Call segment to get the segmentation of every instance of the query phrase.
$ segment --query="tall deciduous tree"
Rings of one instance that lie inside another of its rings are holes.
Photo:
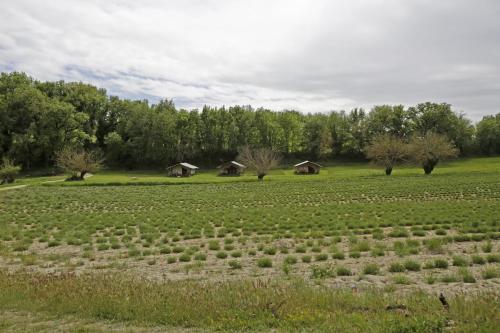
[[[416,163],[423,167],[425,174],[429,175],[433,170],[439,161],[455,157],[458,155],[458,151],[450,141],[443,135],[432,132],[428,132],[423,135],[414,135],[409,144],[408,149],[409,157]]]
[[[249,168],[255,171],[259,180],[263,180],[264,177],[268,174],[270,170],[274,168],[278,165],[280,160],[279,155],[275,152],[268,148],[250,148],[249,146],[245,146],[240,149],[238,160]]]
[[[386,175],[391,175],[394,166],[405,158],[408,149],[402,139],[389,134],[382,134],[375,137],[367,147],[365,151],[367,157],[376,164],[384,167]]]
[[[69,179],[72,180],[84,180],[86,174],[90,173],[94,173],[98,171],[102,166],[102,161],[96,152],[91,152],[69,148],[65,148],[57,153],[57,165],[62,169],[72,175]]]

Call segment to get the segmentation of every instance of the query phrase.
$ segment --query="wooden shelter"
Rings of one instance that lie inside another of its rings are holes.
[[[294,165],[296,175],[297,174],[318,174],[320,171],[321,165],[317,164],[317,163],[309,161],[304,161],[302,162]]]
[[[167,168],[167,172],[169,176],[178,177],[188,177],[194,175],[199,168],[191,164],[185,162],[181,162],[174,165],[170,166]]]
[[[219,176],[237,176],[241,175],[246,167],[246,166],[242,164],[235,161],[231,161],[224,163],[217,167],[218,170],[219,168]]]

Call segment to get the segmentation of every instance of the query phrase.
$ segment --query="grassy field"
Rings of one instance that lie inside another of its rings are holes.
[[[27,311],[35,318],[48,315],[64,320],[65,316],[98,322],[70,329],[77,331],[98,331],[102,320],[137,325],[126,329],[141,331],[143,326],[159,329],[246,330],[262,331],[268,329],[367,332],[439,332],[444,331],[494,332],[500,321],[498,307],[500,279],[500,157],[456,161],[439,166],[431,176],[424,176],[422,170],[410,167],[396,169],[389,178],[380,170],[365,164],[331,164],[314,176],[297,176],[289,169],[276,170],[261,183],[252,174],[241,177],[216,177],[214,171],[208,170],[190,178],[169,178],[158,172],[131,172],[103,171],[82,182],[60,182],[61,176],[44,178],[28,177],[19,181],[23,188],[0,187],[0,266],[5,273],[0,274],[0,309],[15,319],[18,312]],[[450,311],[443,310],[436,295],[443,291],[451,301]],[[393,311],[385,308],[395,304],[405,306]],[[12,327],[6,320],[0,327]]]

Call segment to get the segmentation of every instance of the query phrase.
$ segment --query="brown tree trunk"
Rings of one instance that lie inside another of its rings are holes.
[[[265,175],[266,174],[259,174],[258,176],[258,180],[261,181],[262,181]]]
[[[386,167],[385,172],[387,176],[391,175],[392,171],[393,168],[391,167]]]

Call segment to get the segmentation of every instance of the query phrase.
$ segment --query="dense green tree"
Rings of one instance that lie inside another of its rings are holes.
[[[487,155],[500,154],[500,112],[494,116],[488,116],[484,117],[477,125],[477,131],[476,135],[477,139],[477,143],[482,153]]]
[[[107,95],[105,90],[80,82],[39,82],[22,73],[13,72],[0,74],[0,157],[8,157],[28,168],[54,166],[56,152],[67,146],[77,149],[101,149],[105,154],[107,164],[119,167],[162,167],[175,161],[188,160],[198,163],[211,165],[235,158],[240,147],[249,146],[270,149],[288,158],[326,159],[335,157],[362,158],[369,142],[379,135],[387,135],[407,139],[416,134],[437,133],[445,136],[464,154],[475,152],[490,154],[500,153],[498,116],[485,118],[475,127],[464,115],[453,111],[449,104],[423,103],[407,109],[400,105],[386,105],[374,106],[368,114],[362,109],[324,113],[305,114],[292,110],[275,112],[264,108],[254,109],[250,106],[215,107],[205,106],[201,111],[177,109],[172,100],[162,100],[152,106],[146,101],[129,100]]]

